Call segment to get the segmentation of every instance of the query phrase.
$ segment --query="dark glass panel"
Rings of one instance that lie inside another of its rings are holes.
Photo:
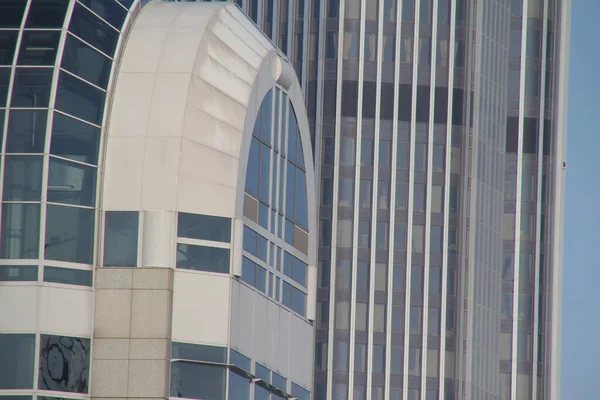
[[[434,114],[434,123],[446,124],[447,120],[448,100],[448,87],[435,87]]]
[[[381,84],[380,113],[380,118],[383,120],[393,120],[394,104],[394,88],[393,83],[383,82]]]
[[[354,118],[357,117],[358,89],[358,82],[347,80],[342,81],[342,117],[350,117]]]
[[[377,101],[376,94],[376,86],[375,82],[369,81],[364,81],[363,86],[363,95],[362,114],[363,118],[367,118],[371,119],[375,118],[375,110]],[[393,102],[393,96],[392,99]]]
[[[90,164],[97,164],[100,135],[100,129],[96,127],[59,113],[54,113],[50,149],[51,154]]]
[[[9,120],[6,144],[6,153],[43,153],[44,149],[46,132],[47,110],[11,110],[9,116]]]
[[[17,65],[40,65],[49,66],[55,64],[56,56],[61,33],[58,31],[25,31],[22,38]]]
[[[226,371],[225,367],[208,365],[189,363],[179,361],[171,363],[170,396],[175,397],[218,400],[225,400],[226,384]]]
[[[32,0],[29,10],[25,26],[27,28],[55,28],[59,29],[63,27],[66,12],[69,4],[69,0]]]
[[[229,376],[229,399],[250,399],[250,386],[251,380],[247,378],[230,371]]]
[[[2,215],[5,216],[1,221],[0,242],[0,258],[9,259],[39,259],[40,204],[6,203],[2,205]]]
[[[119,2],[127,8],[130,8],[134,1],[135,0],[118,0]]]
[[[412,90],[411,85],[401,84],[399,86],[398,118],[399,121],[411,121],[412,94]]]
[[[84,7],[79,4],[75,4],[69,27],[69,31],[106,54],[112,57],[114,54],[117,42],[120,34]]]
[[[16,69],[11,106],[14,107],[40,108],[47,108],[49,103],[49,96],[51,88],[53,69],[49,68],[18,68]]]
[[[35,358],[35,334],[0,334],[0,354],[2,354],[0,365],[0,389],[33,389],[33,381]]]
[[[6,107],[8,91],[9,82],[10,80],[11,68],[0,68],[0,107]]]
[[[7,155],[5,159],[4,185],[3,196],[3,201],[40,201],[41,197],[42,167],[42,156],[9,156]]]
[[[5,266],[0,266],[0,281],[37,281],[38,277],[38,266],[12,265],[7,265]]]
[[[452,122],[453,125],[463,125],[463,109],[464,93],[463,89],[455,88],[453,91],[453,99]]]
[[[68,207],[48,204],[47,209],[45,243],[45,258],[51,260],[91,264],[93,257],[94,231],[95,210],[91,209]]]
[[[19,28],[21,25],[25,7],[28,0],[2,0],[0,3],[0,28]]]
[[[206,361],[210,362],[223,363],[227,362],[227,348],[218,346],[196,344],[172,342],[171,347],[171,358],[176,359],[181,359],[199,361]]]
[[[253,194],[256,197],[258,197],[259,185],[259,177],[260,155],[260,150],[261,144],[254,136],[251,140],[248,161],[246,171],[246,177],[245,190],[249,193]]]
[[[177,257],[176,268],[224,273],[229,273],[229,249],[217,248],[203,246],[183,244],[177,244]]]
[[[231,219],[229,218],[215,216],[194,214],[179,212],[178,215],[178,237],[225,242],[231,242]]]
[[[122,28],[124,21],[127,15],[127,11],[121,6],[113,0],[78,0],[85,5],[100,17],[119,30]]]
[[[56,98],[56,108],[67,113],[87,121],[100,125],[102,121],[105,103],[105,93],[98,89],[64,72],[61,72],[59,80]]]
[[[298,224],[308,230],[308,213],[307,196],[307,192],[306,179],[305,172],[299,169],[296,169],[296,199],[294,207],[295,209],[295,220]]]
[[[82,286],[92,286],[92,271],[50,266],[45,266],[44,269],[43,278],[44,282],[59,283]]]
[[[52,202],[92,207],[95,205],[96,185],[96,168],[60,159],[54,157],[50,157],[50,161],[48,177],[48,186],[47,201]]]
[[[537,154],[538,130],[538,118],[524,118],[523,123],[523,153],[530,154]]]
[[[508,117],[506,127],[506,153],[517,153],[518,149],[518,117]]]
[[[324,81],[323,98],[323,117],[335,117],[336,113],[336,80],[332,79],[329,79]]]
[[[5,66],[12,65],[14,54],[16,47],[16,43],[18,35],[18,31],[0,31],[0,66]],[[3,12],[1,4],[0,6],[0,14]]]
[[[103,266],[116,266],[133,267],[137,266],[138,235],[139,215],[138,211],[106,211],[105,216],[104,258],[103,261]]]
[[[417,122],[429,122],[429,107],[430,95],[428,86],[417,86],[417,96],[416,119]]]
[[[67,392],[88,393],[90,358],[90,339],[53,335],[46,335],[42,334],[40,340],[40,352],[39,356],[40,362],[38,386],[40,390],[49,390]]]

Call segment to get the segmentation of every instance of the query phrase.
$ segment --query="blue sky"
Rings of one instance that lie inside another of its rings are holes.
[[[565,240],[563,294],[562,369],[562,400],[576,400],[599,399],[600,367],[600,256],[592,250],[600,248],[600,140],[600,125],[597,120],[600,115],[600,0],[573,0],[572,4],[569,105],[568,122],[568,139]]]

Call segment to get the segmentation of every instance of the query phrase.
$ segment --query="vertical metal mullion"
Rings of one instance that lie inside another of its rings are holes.
[[[449,219],[449,202],[451,179],[452,120],[453,97],[454,81],[455,52],[456,22],[456,2],[451,2],[450,17],[450,37],[448,45],[448,103],[446,119],[447,123],[446,130],[445,165],[444,212],[444,219],[442,253],[442,276],[440,323],[440,353],[439,357],[440,363],[439,398],[443,400],[445,392],[446,369],[445,367],[446,359],[445,355],[446,343],[445,335],[447,315],[447,309],[448,249]]]
[[[413,43],[413,55],[411,97],[411,109],[409,157],[409,175],[407,215],[408,213],[407,230],[406,279],[405,325],[405,331],[404,346],[405,350],[404,359],[403,389],[404,393],[404,398],[408,398],[408,377],[410,326],[411,291],[412,255],[412,236],[413,224],[414,168],[415,140],[416,130],[415,126],[416,122],[416,113],[419,55],[419,33],[420,11],[420,2],[415,1],[414,18]]]
[[[338,50],[336,88],[336,106],[335,141],[333,185],[331,231],[331,247],[330,278],[332,283],[330,289],[329,327],[328,336],[328,358],[327,379],[328,383],[327,388],[327,398],[332,398],[333,388],[333,368],[334,346],[335,316],[335,290],[337,243],[337,225],[339,180],[340,136],[341,106],[342,72],[343,50],[343,42],[345,1],[340,1],[340,6],[338,16]]]
[[[399,93],[398,89],[400,68],[401,24],[402,15],[401,13],[403,0],[394,0],[396,5],[396,25],[394,55],[394,76],[393,85],[394,89],[393,102],[392,127],[392,141],[390,196],[390,216],[389,231],[388,270],[387,293],[386,328],[386,345],[385,368],[384,399],[389,399],[391,390],[391,351],[393,296],[394,261],[395,241],[396,192],[397,178],[397,149],[398,137],[397,133],[398,127],[398,113]]]
[[[308,73],[310,62],[309,48],[310,38],[310,22],[312,19],[310,4],[311,4],[311,0],[304,0],[304,17],[302,25],[302,58],[299,60],[294,60],[302,64],[302,76],[300,77],[301,83],[301,87],[304,98],[308,98]]]
[[[540,257],[542,249],[541,232],[542,200],[542,184],[544,151],[543,153],[544,144],[545,106],[545,95],[546,91],[545,78],[547,67],[546,51],[549,44],[547,40],[548,22],[548,0],[543,0],[542,27],[541,34],[542,43],[541,52],[540,93],[538,135],[538,152],[537,169],[536,198],[535,250],[534,269],[534,292],[532,302],[533,307],[532,346],[532,376],[531,380],[532,390],[532,398],[537,400],[538,390],[538,367],[539,317],[539,297],[540,289],[539,285],[540,267]]]
[[[525,85],[526,55],[526,42],[528,22],[528,6],[529,0],[523,0],[521,32],[520,74],[519,89],[518,133],[517,161],[516,200],[515,208],[514,257],[513,263],[514,267],[513,296],[513,321],[512,344],[511,379],[511,397],[516,400],[517,392],[517,375],[518,339],[519,317],[518,319],[519,299],[520,255],[520,234],[522,201],[521,197],[522,193],[523,147],[523,131]]]
[[[287,36],[287,43],[286,47],[287,51],[286,57],[287,56],[289,60],[297,61],[298,60],[293,60],[293,56],[294,46],[293,47],[295,32],[295,17],[294,8],[295,0],[288,0],[288,16],[287,21],[288,19]],[[295,72],[296,72],[294,64],[292,66]]]

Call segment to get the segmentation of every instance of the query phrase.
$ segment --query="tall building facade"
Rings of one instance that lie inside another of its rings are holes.
[[[0,400],[119,398],[274,399],[310,399],[313,385],[314,325],[316,305],[317,213],[315,176],[308,121],[299,82],[289,61],[235,4],[140,2],[135,0],[7,0],[0,3]]]
[[[415,400],[494,399],[505,400],[558,399],[560,390],[560,318],[567,84],[570,5],[568,0],[242,0],[236,1],[291,59],[302,82],[311,127],[319,184],[319,267],[315,362],[315,399],[402,399]]]

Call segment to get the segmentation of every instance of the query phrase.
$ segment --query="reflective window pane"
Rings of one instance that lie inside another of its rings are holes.
[[[40,361],[38,386],[40,390],[48,390],[68,392],[88,393],[90,358],[90,339],[52,335],[46,335],[42,334],[40,340],[40,351],[39,355]]]
[[[100,125],[103,117],[105,98],[105,93],[98,89],[62,71],[59,78],[55,107],[64,112],[95,124]]]
[[[110,59],[91,47],[69,34],[66,39],[61,65],[64,69],[96,85],[105,89],[107,88],[111,68],[112,64]]]
[[[115,1],[99,0],[78,0],[83,4],[87,6],[91,10],[113,26],[118,29],[121,29],[124,21],[127,15],[127,11],[122,7],[118,5]]]
[[[1,223],[2,228],[0,232],[0,258],[17,259],[35,259],[39,258],[40,204],[22,204],[14,203],[12,204],[2,204],[2,213],[3,217]]]
[[[48,282],[59,283],[83,286],[92,286],[92,272],[88,270],[83,270],[59,267],[46,266],[44,267],[43,278],[44,282]]]
[[[46,214],[45,255],[46,259],[88,264],[92,264],[94,237],[94,230],[95,210],[89,209],[59,206],[48,204]]]
[[[70,0],[33,0],[30,6],[25,26],[27,28],[62,28],[64,22],[66,11]]]
[[[113,57],[119,36],[118,32],[110,27],[105,23],[84,7],[79,4],[75,4],[69,26],[69,31],[109,56]]]
[[[33,389],[33,381],[35,358],[35,334],[0,334],[0,354],[2,354],[2,360],[0,363],[0,389]],[[2,9],[0,6],[0,13]]]
[[[17,68],[16,70],[11,105],[13,107],[42,108],[48,107],[49,101],[49,96],[51,87],[53,70],[49,68]]]
[[[231,219],[229,218],[207,215],[194,214],[179,212],[178,215],[178,237],[225,242],[230,242],[231,238]]]
[[[137,266],[138,235],[139,213],[131,211],[107,211],[105,215],[104,257],[103,266]]]
[[[50,151],[51,154],[94,165],[97,164],[100,136],[100,129],[96,127],[83,122],[55,112],[53,118],[53,123],[51,136]]]
[[[5,266],[0,266],[0,281],[38,281],[38,266],[12,265],[7,265]]]
[[[226,384],[226,371],[224,367],[217,366],[179,362],[171,362],[171,380],[170,397],[176,397],[202,399],[221,400],[225,400]]]
[[[204,246],[181,244],[177,244],[177,258],[176,267],[178,268],[205,271],[212,272],[225,273],[229,273],[229,249],[216,248]]]
[[[60,37],[60,31],[25,31],[22,38],[17,65],[42,65],[47,66],[54,65],[56,58],[57,50]]]
[[[44,153],[45,136],[47,117],[47,110],[11,110],[9,120],[6,149],[6,153]]]
[[[11,70],[10,68],[0,68],[0,107],[5,107],[7,102],[8,88],[10,78]]]
[[[18,31],[0,31],[0,66],[7,66],[12,65],[18,35]],[[0,5],[0,14],[5,11],[2,9],[2,5]],[[1,24],[3,16],[0,16],[0,26],[5,27]]]
[[[48,179],[48,184],[47,201],[52,202],[67,204],[93,207],[95,205],[96,189],[96,168],[52,157],[50,157]]]
[[[4,28],[20,28],[27,0],[5,0],[0,2],[0,25]]]
[[[7,156],[5,158],[5,165],[3,199],[5,201],[40,201],[41,197],[42,165],[42,156]]]

